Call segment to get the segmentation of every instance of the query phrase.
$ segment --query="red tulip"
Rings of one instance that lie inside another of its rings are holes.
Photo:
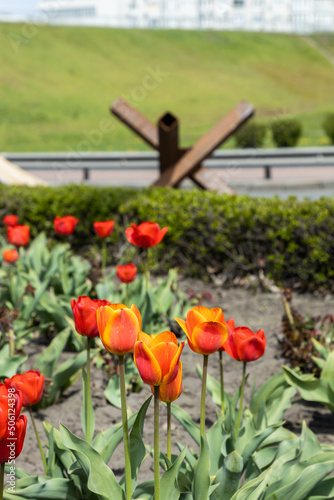
[[[8,228],[7,226],[7,236],[9,243],[14,245],[17,246],[25,246],[29,243],[30,237],[30,227],[25,225],[18,225],[14,227],[9,226]]]
[[[182,363],[183,362],[179,361],[178,373],[174,381],[168,384],[162,385],[159,386],[159,400],[166,403],[170,403],[176,400],[182,393],[183,388],[182,377]],[[154,386],[151,386],[152,393],[154,394]]]
[[[7,249],[2,252],[2,253],[4,261],[5,261],[8,263],[15,263],[19,258],[19,254],[17,250],[15,249]]]
[[[19,217],[15,215],[6,215],[5,217],[4,215],[3,221],[4,225],[8,226],[9,227],[13,227],[17,226]]]
[[[195,307],[188,311],[186,322],[179,318],[175,318],[178,323],[187,335],[189,347],[195,352],[205,355],[211,354],[219,350],[226,340],[228,335],[223,312],[220,308],[215,308],[209,309],[203,306],[199,307]]]
[[[266,345],[266,339],[264,335],[264,331],[261,329],[255,333],[247,327],[236,327],[232,332],[229,333],[228,338],[224,346],[226,351],[230,356],[239,361],[249,362],[256,360],[261,357],[264,353]]]
[[[126,237],[130,243],[136,246],[145,248],[154,246],[161,242],[169,227],[165,227],[162,229],[160,229],[159,224],[152,222],[144,222],[138,225],[134,224],[131,224],[131,227],[126,229]]]
[[[44,375],[37,371],[30,370],[22,374],[18,374],[14,375],[11,379],[5,378],[5,384],[8,389],[11,388],[21,392],[23,396],[23,406],[28,407],[37,404],[41,399],[43,394],[44,382]]]
[[[135,363],[144,382],[152,386],[158,386],[168,384],[174,381],[178,373],[180,356],[186,342],[181,342],[179,347],[175,334],[169,331],[166,331],[152,337],[142,332],[139,335],[139,340],[135,343],[134,358]]]
[[[22,406],[23,400],[23,396],[21,392],[14,389],[9,388],[4,384],[0,384],[0,441],[6,438],[10,428],[14,422],[18,419]]]
[[[125,265],[120,265],[116,266],[116,273],[118,278],[124,283],[128,283],[132,282],[135,278],[137,270],[136,266],[132,263]]]
[[[97,235],[101,238],[105,238],[109,236],[110,236],[113,231],[114,227],[114,222],[113,220],[110,220],[106,221],[101,221],[95,222],[93,223],[94,229]]]
[[[57,233],[63,235],[68,235],[73,233],[75,229],[76,225],[79,221],[79,220],[74,217],[70,215],[62,217],[58,216],[54,219],[54,227]]]
[[[234,331],[235,327],[235,322],[233,318],[232,318],[225,322],[227,329],[228,335],[229,335]],[[225,351],[225,347],[226,341],[221,348],[220,347],[219,351]]]
[[[136,306],[132,304],[130,308],[120,303],[119,303],[97,308],[97,323],[99,332],[102,342],[108,351],[112,353],[120,356],[133,351],[141,329],[141,316]]]
[[[27,419],[25,415],[21,415],[17,420],[11,429],[6,439],[0,442],[0,463],[4,463],[8,462],[13,464],[15,459],[19,456],[22,450],[26,433]]]
[[[74,299],[71,300],[71,305],[74,317],[76,331],[80,334],[87,337],[93,338],[98,336],[99,334],[97,323],[97,309],[102,306],[110,305],[110,302],[106,300],[91,299],[86,296],[79,296],[77,301]]]

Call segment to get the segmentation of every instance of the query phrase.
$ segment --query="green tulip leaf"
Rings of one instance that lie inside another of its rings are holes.
[[[173,415],[181,424],[198,445],[200,444],[200,430],[198,426],[194,423],[192,419],[187,412],[180,407],[174,404],[171,404],[171,411]]]
[[[313,488],[305,499],[306,500],[322,500],[334,498],[334,477],[332,476],[324,479]]]
[[[86,478],[88,490],[96,495],[96,500],[124,500],[124,491],[118,483],[112,471],[104,462],[98,453],[85,441],[72,434],[63,424],[60,424],[60,431],[64,444],[71,450],[81,467],[82,473]]]
[[[35,483],[25,487],[23,485],[23,480],[16,481],[15,489],[15,493],[12,494],[8,489],[4,492],[4,500],[60,500],[58,499],[67,500],[77,500],[79,493],[74,486],[71,480],[62,478],[56,478],[36,477],[36,482]]]
[[[210,474],[213,475],[221,468],[223,463],[224,457],[221,451],[222,442],[229,438],[229,434],[227,434],[223,426],[223,416],[221,415],[212,427],[208,430],[207,435],[207,439],[210,452],[210,459],[211,463],[210,468]]]
[[[323,404],[329,408],[334,413],[334,392],[326,377],[327,373],[331,373],[330,368],[324,375],[325,367],[320,378],[320,379],[308,375],[304,376],[299,374],[286,366],[283,366],[284,374],[288,383],[291,385],[296,387],[300,393],[302,398],[308,401],[315,401]],[[330,358],[328,357],[326,365]]]
[[[180,490],[178,482],[178,475],[187,450],[185,448],[171,466],[163,475],[160,481],[160,496],[161,500],[178,500],[180,496]]]
[[[98,452],[105,463],[107,463],[111,457],[114,451],[123,438],[123,429],[121,421],[105,431],[100,431],[94,439],[93,444],[94,449]],[[128,427],[131,428],[136,418],[137,412],[128,418]]]
[[[133,498],[137,500],[152,500],[154,497],[154,480],[149,480],[139,484],[133,494]]]
[[[195,467],[193,485],[193,492],[192,490],[194,500],[208,500],[210,491],[210,459],[209,448],[207,440],[205,436],[201,436],[201,450],[200,457],[196,463]]]
[[[217,489],[210,495],[210,500],[230,500],[239,487],[239,483],[242,473],[244,466],[242,457],[235,451],[227,456],[224,461],[224,465],[220,468],[216,475],[215,484],[218,484]]]
[[[92,402],[92,397],[90,388],[89,386],[88,393],[88,403],[87,400],[87,389],[86,391],[87,385],[87,375],[86,371],[83,367],[82,370],[83,394],[83,401],[81,415],[81,420],[83,432],[87,438],[89,443],[93,442],[92,441],[95,429],[95,417],[94,410]],[[89,428],[87,427],[88,423],[87,408],[90,413]]]
[[[0,352],[0,378],[10,378],[18,373],[19,369],[23,364],[27,360],[28,356],[22,355],[15,355],[11,356],[9,350],[9,345],[7,342],[2,348]]]
[[[145,450],[145,446],[142,439],[143,435],[143,428],[147,410],[150,403],[152,399],[151,395],[144,403],[138,412],[137,416],[130,433],[129,445],[130,451],[131,475],[132,485],[132,491],[136,487],[139,469],[145,457],[146,452]]]
[[[43,373],[45,377],[51,378],[62,353],[68,341],[71,331],[70,327],[67,327],[56,335],[49,345],[49,346],[45,348],[37,358],[33,366],[42,373]]]

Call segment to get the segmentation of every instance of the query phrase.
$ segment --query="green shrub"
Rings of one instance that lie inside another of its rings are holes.
[[[54,241],[68,241],[67,237],[62,237],[56,234],[53,227],[53,220],[56,215],[71,214],[79,218],[79,222],[70,240],[73,248],[88,257],[87,252],[97,248],[100,254],[101,242],[94,234],[93,225],[94,220],[115,219],[115,229],[108,243],[108,263],[115,265],[121,256],[123,261],[139,256],[144,252],[126,242],[124,231],[130,224],[150,220],[158,222],[161,227],[168,226],[169,230],[161,243],[149,250],[150,267],[153,272],[164,273],[171,267],[179,267],[185,275],[209,279],[210,272],[224,273],[230,281],[236,276],[255,274],[262,270],[280,285],[298,286],[300,290],[313,290],[321,288],[334,291],[334,269],[332,264],[334,253],[334,200],[329,198],[313,201],[300,201],[292,197],[287,200],[276,198],[264,199],[245,196],[225,195],[193,189],[189,191],[159,188],[142,190],[80,186],[66,186],[58,188],[37,188],[0,186],[0,223],[5,214],[13,213],[20,216],[20,222],[30,224],[33,237],[43,230]]]
[[[301,135],[302,129],[301,123],[298,120],[294,119],[279,119],[272,123],[271,128],[272,132],[273,140],[277,147],[295,147]]]
[[[254,122],[249,124],[248,124],[240,129],[235,135],[236,144],[238,148],[259,148],[263,146],[265,138],[266,132],[266,127],[263,125]]]
[[[329,138],[331,142],[331,144],[334,144],[334,113],[329,113],[331,114],[327,114],[323,123],[323,128]]]

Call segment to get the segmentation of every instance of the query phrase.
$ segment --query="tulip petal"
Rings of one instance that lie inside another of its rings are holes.
[[[214,321],[222,323],[225,323],[225,318],[222,309],[217,307],[218,308],[213,308],[211,309],[212,319]]]
[[[235,329],[235,322],[233,318],[230,318],[226,323],[227,329],[229,334],[233,332]]]
[[[146,346],[150,348],[154,338],[153,336],[149,335],[144,332],[140,331],[138,335],[138,341],[139,341],[143,342]]]
[[[158,363],[161,369],[161,377],[162,379],[169,373],[171,364],[174,357],[178,349],[174,343],[168,342],[159,342],[154,345],[154,340],[151,347],[151,352],[154,356]]]
[[[137,367],[139,371],[141,377],[144,382],[150,385],[160,385],[161,381],[161,370],[158,362],[155,357],[150,350],[144,343],[139,341],[140,342],[136,342],[134,352],[134,360]]]
[[[122,308],[110,313],[109,317],[104,329],[100,330],[100,334],[102,342],[108,351],[118,355],[122,355],[133,351],[135,343],[136,343],[139,331],[139,326],[137,317],[134,312],[127,308],[126,309]],[[102,324],[105,319],[102,312]]]
[[[183,389],[182,376],[182,363],[183,362],[179,361],[178,372],[176,377],[173,382],[169,384],[159,385],[159,400],[167,403],[170,403],[176,400],[181,394]],[[152,390],[153,393],[153,387]]]
[[[195,327],[199,324],[208,321],[207,314],[208,309],[202,306],[200,307],[195,307],[188,311],[187,316],[186,322],[187,330],[192,337],[192,333]],[[212,319],[211,317],[209,320]]]
[[[139,326],[140,331],[142,327],[142,325],[141,315],[138,309],[135,304],[132,304],[130,308],[130,310],[134,312],[138,320]]]
[[[165,331],[155,336],[152,343],[152,346],[162,342],[171,342],[178,346],[178,342],[176,337],[174,333],[169,331]]]
[[[266,345],[266,339],[264,335],[264,331],[260,329],[257,333],[251,332],[253,331],[246,327],[239,327],[235,329],[234,336],[234,344],[235,344],[239,359],[246,362],[254,361],[261,357],[264,353]]]
[[[110,306],[102,306],[97,309],[97,321],[98,329],[101,336],[105,330],[108,320],[110,316],[114,309]]]
[[[200,353],[192,343],[190,334],[189,334],[186,326],[186,322],[183,320],[178,318],[174,318],[185,333],[186,334],[189,346],[194,352]]]
[[[202,323],[196,326],[192,334],[192,342],[196,347],[198,352],[202,354],[211,354],[217,351],[223,345],[226,340],[228,336],[227,329],[226,325],[218,322],[211,321]]]
[[[179,346],[175,355],[170,364],[169,373],[164,376],[162,382],[162,384],[167,384],[173,382],[173,380],[177,377],[179,366],[179,362],[181,354],[185,344],[185,342],[181,342]]]
[[[168,231],[168,227],[166,227],[162,228],[159,232],[156,240],[156,244],[159,244],[160,243],[167,232]]]

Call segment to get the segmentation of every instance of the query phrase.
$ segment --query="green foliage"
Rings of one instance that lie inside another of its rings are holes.
[[[334,413],[334,352],[331,352],[328,356],[323,366],[320,377],[320,379],[308,374],[303,375],[297,370],[293,370],[285,366],[283,367],[285,376],[288,383],[292,386],[297,388],[300,393],[302,398],[308,401],[318,402],[326,406]]]
[[[161,244],[149,250],[149,268],[153,272],[165,273],[169,268],[179,267],[185,275],[205,278],[211,273],[223,273],[231,280],[237,275],[257,274],[261,270],[275,280],[278,285],[298,285],[300,290],[309,291],[321,288],[334,291],[334,271],[331,263],[334,250],[334,200],[328,199],[299,201],[292,197],[287,200],[277,198],[259,199],[246,196],[232,196],[196,190],[187,191],[164,189],[131,190],[82,186],[68,186],[61,188],[0,187],[0,218],[7,213],[18,213],[21,221],[29,224],[34,235],[46,230],[49,240],[60,243],[60,238],[52,227],[54,218],[60,210],[62,215],[70,212],[81,220],[71,238],[72,247],[91,256],[100,252],[101,243],[93,234],[93,221],[111,218],[116,220],[115,229],[108,244],[109,263],[119,263],[119,255],[124,263],[136,259],[141,263],[142,251],[127,244],[124,232],[131,222],[138,223],[147,220],[157,221],[162,227],[168,225],[169,229]],[[44,203],[44,194],[49,201]],[[76,201],[72,208],[72,198]],[[15,288],[20,289],[20,283]]]
[[[153,270],[180,266],[184,273],[205,278],[206,272],[223,273],[231,279],[238,275],[257,274],[261,269],[280,285],[298,284],[300,289],[309,291],[319,288],[334,289],[334,271],[331,264],[334,247],[334,202],[330,199],[311,201],[306,200],[300,201],[292,197],[287,200],[277,198],[265,199],[258,199],[247,196],[232,196],[194,190],[187,192],[178,190],[156,189],[143,191],[142,196],[128,201],[120,207],[120,211],[130,221],[157,220],[161,226],[168,226],[169,229],[163,241],[153,249],[150,263]]]
[[[277,147],[292,147],[296,146],[302,132],[302,126],[299,120],[295,119],[279,119],[272,123],[271,128],[274,142]]]
[[[330,140],[331,144],[334,144],[334,113],[329,113],[331,114],[327,114],[323,123],[323,128]]]
[[[146,144],[109,114],[109,103],[123,95],[153,122],[174,103],[171,111],[177,113],[182,123],[182,145],[188,147],[220,119],[222,115],[243,98],[253,103],[260,116],[276,115],[278,109],[288,108],[292,114],[306,109],[311,111],[303,114],[307,139],[314,146],[321,137],[321,130],[314,121],[314,117],[333,108],[331,96],[334,69],[317,49],[309,46],[303,37],[285,34],[214,31],[110,29],[89,27],[66,27],[39,25],[30,37],[24,24],[0,23],[0,43],[4,49],[0,54],[0,67],[6,68],[6,76],[0,80],[0,151],[67,151],[79,155],[89,147],[93,150],[134,150],[147,148]],[[147,67],[156,72],[157,67],[166,75],[157,80],[149,79],[151,90],[146,89]],[[146,95],[140,102],[136,102],[139,86]],[[189,86],[189,80],[198,84]],[[326,34],[328,44],[332,38]],[[111,52],[108,47],[116,48]]]
[[[195,499],[194,490],[195,485],[203,486],[202,498],[234,500],[285,499],[288,495],[297,500],[311,499],[318,490],[324,492],[323,498],[330,498],[334,483],[325,478],[334,470],[334,451],[332,447],[321,446],[312,432],[303,425],[302,435],[298,437],[282,427],[284,411],[291,405],[291,400],[295,393],[295,387],[289,388],[290,382],[286,380],[281,372],[270,379],[256,391],[252,392],[249,408],[244,409],[242,422],[237,437],[235,431],[240,390],[232,397],[225,393],[225,411],[206,433],[207,448],[205,448],[203,460],[206,474],[203,470],[199,479],[196,467],[198,460],[196,454],[189,451],[185,454],[186,467],[181,471],[189,479],[188,484],[182,479],[185,493],[190,495],[183,498]],[[173,404],[172,413],[195,441],[199,444],[199,430],[184,410]],[[213,396],[216,389],[210,379],[207,387]],[[208,492],[210,476],[214,478],[213,487],[217,488]],[[193,483],[192,497],[189,487]],[[199,367],[197,371],[201,374]]]
[[[243,127],[237,132],[235,136],[236,144],[238,148],[261,148],[264,144],[266,133],[266,127],[263,125],[255,122],[251,122]]]

